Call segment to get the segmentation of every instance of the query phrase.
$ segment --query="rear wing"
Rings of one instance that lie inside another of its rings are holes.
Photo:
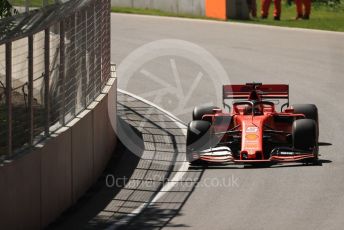
[[[260,96],[263,99],[270,99],[274,100],[283,99],[287,100],[287,103],[283,104],[283,108],[285,106],[289,106],[289,85],[285,84],[272,84],[252,83],[248,83],[244,85],[224,85],[223,88],[223,102],[225,107],[230,107],[224,103],[226,99],[243,100],[248,99],[252,91],[256,90],[256,91]]]

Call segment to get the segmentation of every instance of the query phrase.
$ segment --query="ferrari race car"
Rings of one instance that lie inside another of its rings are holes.
[[[255,164],[264,163],[268,164],[293,162],[312,163],[317,163],[318,159],[318,139],[319,135],[318,120],[318,111],[316,106],[312,104],[298,104],[289,106],[289,85],[264,85],[261,83],[248,83],[245,85],[223,85],[223,109],[213,106],[204,106],[196,107],[193,112],[193,119],[188,125],[186,145],[186,156],[188,161],[192,164],[196,164],[208,162],[219,163],[228,163]],[[226,101],[233,100],[231,107]],[[281,112],[276,111],[278,106]],[[225,112],[226,108],[231,112]],[[284,100],[284,104],[280,103]]]

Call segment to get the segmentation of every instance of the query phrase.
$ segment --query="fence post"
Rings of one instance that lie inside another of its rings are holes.
[[[29,36],[28,37],[28,99],[29,119],[29,142],[31,148],[33,145],[34,125],[33,119],[34,115],[33,106],[33,36],[31,35]]]
[[[88,104],[87,91],[87,80],[88,76],[87,75],[86,56],[87,51],[86,53],[87,45],[86,47],[87,41],[87,31],[85,26],[84,30],[80,25],[86,20],[86,11],[83,11],[78,13],[77,21],[78,27],[77,32],[78,30],[79,38],[79,42],[79,46],[81,50],[81,75],[82,81],[81,79],[82,89],[82,96],[83,100],[82,102],[85,108]]]
[[[94,50],[95,60],[94,59],[95,63],[94,70],[95,68],[94,76],[95,74],[94,81],[94,87],[95,97],[93,98],[96,98],[97,94],[101,92],[101,82],[103,75],[103,70],[102,65],[103,59],[102,61],[103,55],[102,57],[103,51],[103,45],[104,47],[103,41],[105,34],[103,34],[104,30],[105,23],[103,19],[104,11],[103,13],[103,8],[99,11],[98,15],[95,4],[93,7],[95,21],[95,25],[94,29],[96,34],[97,33],[101,35],[100,36],[94,37],[93,43],[95,43],[96,49]]]
[[[63,127],[65,124],[65,119],[66,111],[65,113],[66,108],[65,103],[65,34],[64,21],[63,19],[60,23],[60,60],[59,73],[59,77],[61,81],[62,100],[61,111],[60,111],[62,115],[61,119]]]
[[[25,3],[25,13],[29,13],[30,9],[29,10],[30,4],[30,0],[26,0]]]
[[[12,42],[6,43],[6,97],[7,117],[7,127],[8,131],[7,135],[8,139],[7,141],[8,149],[8,156],[12,156],[12,43],[10,43]]]
[[[111,39],[110,41],[111,35],[111,1],[109,0],[107,0],[107,9],[105,10],[106,14],[107,21],[107,25],[106,44],[106,50],[105,48],[106,55],[105,53],[106,58],[106,62],[107,66],[105,67],[107,71],[106,74],[106,78],[104,82],[103,87],[105,86],[111,75]]]
[[[100,42],[95,43],[95,32],[97,28],[96,27],[94,23],[95,15],[94,9],[94,5],[92,5],[86,9],[86,17],[85,21],[86,21],[85,27],[86,25],[86,37],[87,35],[86,51],[88,54],[88,64],[87,68],[88,68],[89,79],[88,84],[92,87],[88,87],[88,92],[87,92],[89,99],[90,97],[92,101],[96,98],[96,89],[95,85],[96,79],[96,63],[95,65],[96,53]],[[101,28],[101,24],[97,27]],[[102,36],[100,35],[98,34],[98,36]],[[100,37],[97,38],[101,39]]]
[[[45,114],[45,137],[49,136],[50,118],[50,109],[49,92],[50,72],[50,67],[49,69],[50,62],[49,57],[50,59],[50,30],[48,27],[46,30],[45,28],[44,47],[44,64],[45,68],[44,77],[44,94]]]
[[[70,82],[72,87],[69,87],[71,98],[72,104],[70,104],[71,108],[71,109],[68,110],[68,112],[73,114],[73,116],[75,116],[77,112],[77,83],[79,79],[77,79],[76,68],[77,70],[76,60],[77,62],[76,55],[76,35],[75,30],[76,32],[75,25],[76,25],[75,20],[75,15],[77,14],[72,14],[72,16],[68,18],[69,22],[68,24],[69,36],[70,43],[69,44],[70,49],[69,56],[68,61],[69,59],[68,78],[67,77],[69,83]]]
[[[49,5],[49,1],[47,0],[43,0],[43,5],[42,3],[43,7],[44,7],[48,5]]]

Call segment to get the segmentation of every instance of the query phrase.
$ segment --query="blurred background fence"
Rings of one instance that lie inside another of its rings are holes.
[[[83,0],[59,1],[33,1],[11,1],[15,4],[17,2],[37,4],[41,2],[44,7],[38,10],[27,10],[23,13],[1,19],[0,24],[0,161],[11,157],[15,154],[30,148],[73,119],[81,112],[100,94],[110,75],[110,0]]]

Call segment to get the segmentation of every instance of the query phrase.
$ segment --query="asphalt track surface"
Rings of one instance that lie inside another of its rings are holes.
[[[243,83],[247,82],[282,83],[290,84],[290,103],[314,103],[319,107],[320,123],[320,141],[329,145],[320,147],[321,166],[290,165],[267,168],[256,168],[231,165],[182,169],[185,150],[185,133],[165,114],[141,101],[118,93],[118,116],[141,136],[141,153],[138,157],[123,148],[123,156],[112,163],[104,175],[113,175],[117,178],[131,178],[125,185],[109,188],[104,186],[104,178],[73,208],[52,225],[52,229],[220,229],[228,230],[249,229],[344,229],[344,145],[343,138],[344,128],[342,115],[344,111],[344,34],[327,32],[283,28],[211,21],[117,14],[112,14],[112,62],[119,64],[118,83],[120,88],[145,98],[177,116],[186,123],[191,120],[191,110],[193,106],[206,103],[221,104],[217,97],[223,83]],[[140,56],[135,50],[149,43],[163,50],[165,43],[155,42],[163,39],[178,39],[172,41],[173,48],[150,59],[149,51],[128,66],[135,70],[127,75],[119,70],[128,55]],[[197,56],[173,51],[178,49],[180,44],[184,50],[198,46],[210,53],[214,58],[204,55]],[[223,68],[227,76],[219,81],[214,70],[209,68],[217,61]],[[160,195],[166,181],[171,186]],[[160,198],[151,203],[158,194]],[[124,225],[117,224],[123,219]]]
[[[126,56],[144,44],[161,39],[181,39],[201,46],[213,55],[222,64],[232,83],[258,82],[273,83],[290,83],[290,95],[291,103],[314,103],[319,107],[320,123],[320,141],[333,144],[320,148],[322,166],[292,166],[268,168],[214,167],[203,169],[188,169],[199,173],[187,175],[204,183],[214,178],[221,180],[230,178],[239,180],[231,186],[195,186],[185,200],[182,196],[183,204],[171,219],[161,227],[165,229],[318,229],[343,229],[344,223],[344,144],[343,139],[344,127],[343,123],[344,105],[344,34],[327,32],[302,30],[209,21],[113,14],[112,19],[112,62],[120,64]],[[144,96],[156,82],[140,79],[141,71],[126,90]],[[146,69],[168,82],[171,70],[164,63],[166,59],[160,58],[152,65],[147,64]],[[182,77],[182,84],[184,91],[189,88],[197,72],[185,62],[179,64],[179,72]],[[200,95],[210,95],[214,93],[206,82],[200,82],[189,104],[198,104]],[[172,113],[176,106],[173,102],[164,100],[152,100]],[[191,119],[191,115],[177,114],[185,123]],[[163,213],[163,209],[160,214],[155,213],[158,220]],[[119,76],[119,81],[127,76]],[[147,100],[153,96],[148,94]]]

